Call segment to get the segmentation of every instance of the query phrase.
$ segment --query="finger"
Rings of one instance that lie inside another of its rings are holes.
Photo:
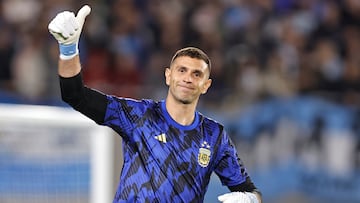
[[[55,35],[53,34],[57,34],[56,36],[61,36],[61,38],[66,39],[69,37],[69,36],[65,30],[64,29],[64,25],[63,27],[62,23],[57,20],[55,20],[51,22],[48,27],[49,28],[49,32],[55,36]]]
[[[82,26],[84,22],[86,17],[88,16],[91,11],[91,10],[90,6],[86,5],[84,5],[78,12],[76,18],[80,26]]]
[[[50,32],[60,33],[61,31],[60,30],[56,25],[54,21],[55,20],[53,20],[49,23],[48,28]]]
[[[51,27],[50,25],[51,30],[55,32],[60,34],[66,38],[69,37],[67,30],[65,26],[67,17],[68,14],[69,16],[69,12],[66,11],[64,12],[59,13],[51,23]]]
[[[63,35],[66,37],[68,37],[74,34],[75,33],[75,29],[73,25],[77,22],[74,21],[76,21],[74,13],[70,12],[66,12],[62,17],[63,17],[61,24],[61,25],[63,28]]]
[[[71,12],[71,13],[66,16],[67,29],[71,30],[75,30],[74,31],[78,29],[79,27],[79,25],[76,18],[74,13]]]
[[[71,18],[73,19],[69,22],[72,29],[76,31],[80,28],[78,27],[80,27],[78,22],[76,18],[74,17],[75,18]]]
[[[64,41],[68,38],[64,38],[62,34],[60,33],[55,33],[50,31],[50,32],[60,43],[64,43]]]
[[[61,33],[63,29],[62,29],[61,25],[64,20],[64,12],[60,12],[62,13],[58,13],[55,17],[55,18],[52,19],[48,26],[48,29],[54,31],[52,32]]]

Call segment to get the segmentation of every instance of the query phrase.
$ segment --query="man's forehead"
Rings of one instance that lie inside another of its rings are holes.
[[[176,58],[171,65],[171,66],[178,67],[180,66],[193,69],[200,69],[204,71],[204,70],[208,68],[208,66],[204,60],[196,58],[194,58],[187,56],[181,56],[177,58]]]

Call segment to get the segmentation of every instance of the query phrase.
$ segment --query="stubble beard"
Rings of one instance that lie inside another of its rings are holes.
[[[181,96],[174,93],[175,92],[170,92],[175,101],[182,104],[187,105],[192,103],[193,101],[193,99],[189,98],[181,97]]]
[[[183,104],[187,105],[193,103],[191,101],[183,99],[179,99],[178,101]]]
[[[187,105],[192,103],[192,100],[190,99],[182,98],[179,96],[173,95],[173,96],[175,100],[176,101],[182,104],[183,104]]]

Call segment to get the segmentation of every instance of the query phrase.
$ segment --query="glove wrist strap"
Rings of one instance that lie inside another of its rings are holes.
[[[59,44],[60,58],[64,60],[67,60],[72,58],[78,54],[79,52],[77,43],[73,43],[75,44],[68,44],[70,45],[63,44]]]

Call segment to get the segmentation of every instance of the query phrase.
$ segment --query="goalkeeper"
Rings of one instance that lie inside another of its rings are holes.
[[[58,14],[49,24],[48,28],[50,32],[58,42],[60,53],[58,67],[62,99],[75,109],[101,125],[109,126],[123,138],[124,162],[118,187],[113,202],[203,202],[211,175],[214,171],[219,177],[223,184],[227,186],[231,192],[218,197],[220,202],[261,203],[261,195],[251,180],[223,126],[219,123],[202,115],[196,108],[200,95],[205,94],[213,81],[209,78],[212,65],[207,55],[198,48],[190,47],[184,48],[176,52],[171,61],[169,67],[165,69],[165,83],[169,87],[167,96],[163,101],[156,101],[148,99],[137,100],[107,95],[87,87],[82,83],[81,68],[79,57],[78,42],[86,16],[90,13],[90,7],[86,5],[80,9],[76,15],[72,12],[64,11]]]

